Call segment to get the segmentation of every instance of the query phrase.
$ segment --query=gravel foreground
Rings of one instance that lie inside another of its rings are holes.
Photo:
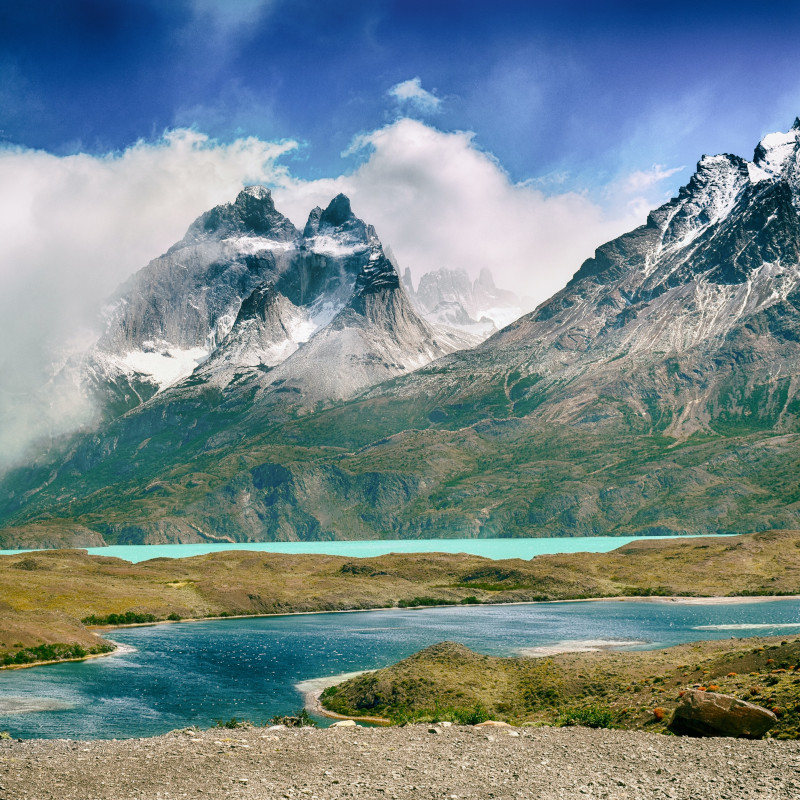
[[[542,798],[674,798],[681,800],[800,798],[800,741],[710,739],[695,740],[635,732],[578,728],[488,729],[418,725],[404,728],[254,729],[195,731],[176,731],[154,739],[98,741],[40,740],[0,741],[0,798],[47,800],[170,800],[189,797],[292,800],[348,798],[497,798]]]

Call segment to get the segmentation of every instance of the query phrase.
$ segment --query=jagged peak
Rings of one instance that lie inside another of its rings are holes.
[[[263,284],[252,291],[250,295],[243,301],[238,313],[236,321],[238,323],[248,319],[265,318],[267,309],[274,304],[278,297],[273,281],[268,281]]]
[[[332,199],[327,207],[320,215],[320,225],[329,225],[332,227],[340,227],[355,217],[352,211],[350,200],[346,195],[340,193]]]
[[[341,193],[332,199],[326,208],[315,207],[310,213],[303,232],[304,239],[311,240],[319,236],[319,241],[311,244],[312,248],[320,247],[329,249],[332,242],[354,246],[365,246],[373,239],[377,238],[373,229],[353,213],[349,198]]]
[[[369,260],[362,268],[356,280],[354,296],[363,296],[385,290],[400,289],[400,280],[396,270],[379,246],[374,247]]]
[[[800,118],[796,118],[794,123],[788,132],[776,132],[765,135],[754,150],[753,164],[759,169],[771,176],[780,174],[791,158],[797,151],[800,144]],[[756,174],[756,179],[763,176]]]
[[[319,227],[320,218],[323,212],[323,208],[316,206],[310,212],[302,235],[306,238],[310,238],[317,234]]]
[[[291,241],[299,237],[299,233],[290,220],[276,210],[270,190],[266,187],[259,185],[251,185],[243,188],[232,203],[218,205],[202,215],[190,226],[187,236],[191,238],[204,238],[210,236],[221,238],[233,236],[260,236],[279,241]]]
[[[251,185],[243,187],[236,199],[236,203],[244,201],[248,196],[258,200],[265,200],[270,202],[274,209],[274,204],[272,200],[271,191],[266,187],[262,185]]]

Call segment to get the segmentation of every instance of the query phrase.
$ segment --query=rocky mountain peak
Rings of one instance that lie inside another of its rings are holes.
[[[394,290],[400,288],[400,279],[394,267],[379,246],[373,248],[369,261],[363,266],[356,280],[355,297],[376,293],[384,290]]]
[[[282,242],[290,242],[299,237],[299,232],[289,219],[276,210],[271,193],[265,186],[250,186],[243,189],[232,203],[222,204],[201,215],[192,225],[187,234],[187,238],[199,239],[212,238],[222,239],[234,236],[255,236]]]
[[[755,170],[753,176],[756,181],[765,177],[777,177],[785,173],[792,163],[796,163],[798,151],[800,147],[800,119],[796,119],[791,129],[785,133],[781,132],[771,133],[765,136],[755,149],[753,163],[757,170]]]
[[[332,199],[328,206],[320,216],[320,225],[327,225],[333,227],[338,227],[355,218],[351,208],[351,204],[349,198],[345,195],[341,193]]]
[[[266,283],[256,288],[249,296],[244,299],[238,313],[236,321],[237,324],[249,319],[257,319],[266,320],[268,316],[268,311],[271,305],[275,303],[277,295],[273,281],[267,281]]]
[[[366,244],[370,238],[374,237],[374,231],[353,213],[349,198],[341,193],[333,198],[324,210],[316,206],[310,213],[303,234],[304,238],[308,241],[312,249],[329,249],[336,244],[343,245]]]
[[[479,276],[476,283],[483,288],[489,290],[494,290],[496,287],[492,273],[490,269],[485,267],[480,270]]]

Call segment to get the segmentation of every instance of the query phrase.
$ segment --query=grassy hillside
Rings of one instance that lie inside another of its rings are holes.
[[[490,718],[521,724],[581,724],[663,732],[684,689],[699,685],[771,708],[779,716],[779,724],[771,734],[780,738],[800,738],[800,639],[786,640],[775,638],[697,642],[655,651],[612,652],[561,654],[544,658],[503,658],[481,655],[451,641],[434,645],[388,668],[357,677],[324,691],[321,700],[325,707],[339,714],[381,716],[397,723],[418,720],[479,721]]]
[[[0,603],[0,667],[16,666],[43,661],[53,661],[76,658],[83,658],[89,655],[111,651],[114,647],[99,636],[89,631],[77,620],[62,612],[52,611],[18,611],[4,603]]]

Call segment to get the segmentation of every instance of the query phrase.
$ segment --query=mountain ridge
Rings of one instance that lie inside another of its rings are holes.
[[[800,468],[800,202],[800,123],[787,133],[764,136],[751,162],[734,155],[706,156],[679,195],[652,212],[642,226],[598,248],[558,294],[473,348],[456,352],[333,400],[326,408],[274,401],[296,395],[289,376],[270,392],[174,391],[172,403],[154,400],[111,425],[94,441],[83,440],[45,483],[40,472],[18,473],[9,483],[3,518],[16,525],[42,517],[75,521],[113,541],[201,540],[204,535],[234,539],[627,534],[737,532],[799,526],[800,493],[794,476]],[[393,267],[389,285],[353,301],[402,290]],[[285,377],[271,372],[259,377],[258,387]],[[303,347],[274,373],[300,363]],[[105,487],[113,477],[119,482],[113,496]],[[374,267],[388,270],[382,250]],[[312,228],[323,214],[314,210]]]

